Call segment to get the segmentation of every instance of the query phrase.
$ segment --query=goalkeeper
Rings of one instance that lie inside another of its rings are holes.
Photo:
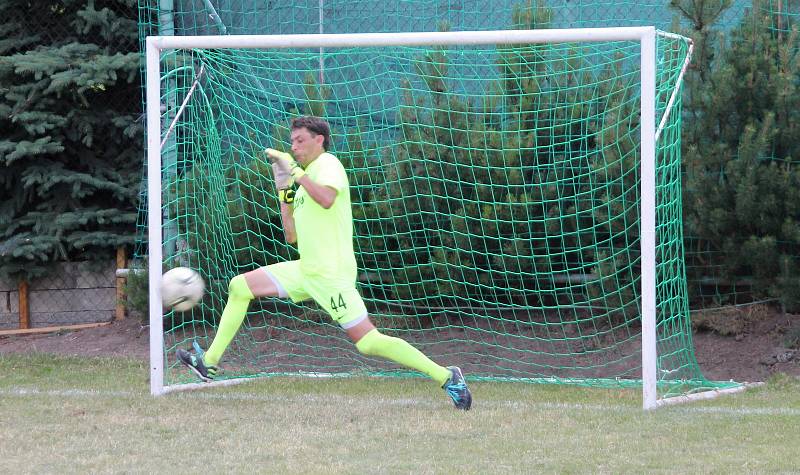
[[[213,342],[205,353],[196,345],[195,351],[177,350],[178,359],[206,382],[212,380],[218,371],[217,365],[240,327],[252,299],[262,297],[289,298],[295,302],[313,299],[342,327],[362,354],[381,357],[426,374],[444,389],[458,409],[470,410],[471,394],[459,367],[442,367],[402,339],[382,334],[369,319],[367,309],[355,286],[357,272],[353,246],[353,230],[349,183],[343,166],[335,156],[327,152],[330,142],[329,124],[321,118],[307,116],[294,119],[291,124],[291,154],[267,148],[266,153],[270,160],[279,197],[284,232],[287,242],[297,244],[300,260],[275,263],[234,277],[229,284],[229,295]]]

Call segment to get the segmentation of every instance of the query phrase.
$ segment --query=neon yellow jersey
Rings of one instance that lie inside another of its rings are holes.
[[[349,282],[356,282],[356,263],[353,248],[353,232],[352,213],[348,179],[344,168],[337,158],[329,153],[323,153],[308,165],[305,170],[308,177],[316,183],[336,189],[337,195],[332,206],[327,210],[311,198],[302,186],[298,187],[293,205],[293,215],[295,222],[301,271],[307,275],[316,275]]]

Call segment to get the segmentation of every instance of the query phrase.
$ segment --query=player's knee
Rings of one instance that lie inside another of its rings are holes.
[[[229,286],[229,298],[252,300],[254,298],[253,294],[250,289],[244,276],[242,275],[237,275],[230,281]]]
[[[381,345],[381,340],[384,335],[380,333],[376,328],[363,336],[355,344],[358,351],[362,354],[368,356],[377,354],[379,350],[378,349]]]

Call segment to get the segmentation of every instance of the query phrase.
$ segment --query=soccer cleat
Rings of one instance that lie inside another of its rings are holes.
[[[442,387],[451,399],[457,409],[465,410],[465,411],[470,409],[472,401],[472,397],[460,368],[456,367],[448,367],[447,369],[451,371],[451,376]]]
[[[180,362],[194,372],[199,378],[205,382],[213,381],[217,374],[218,370],[217,366],[206,366],[203,360],[203,351],[196,342],[193,344],[195,352],[193,353],[179,348],[176,352],[177,357]]]

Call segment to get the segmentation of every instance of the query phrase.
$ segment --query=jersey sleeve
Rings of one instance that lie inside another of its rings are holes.
[[[316,182],[322,185],[334,188],[337,192],[337,194],[348,187],[348,180],[344,168],[338,160],[335,157],[331,156],[319,164],[321,165]]]

